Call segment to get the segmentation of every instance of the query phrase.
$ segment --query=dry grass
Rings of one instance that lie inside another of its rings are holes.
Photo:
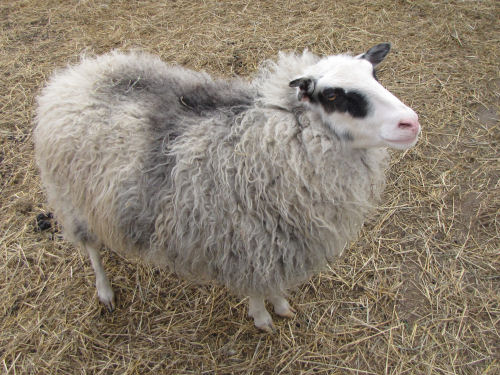
[[[0,1],[0,77],[0,208],[0,372],[11,374],[31,373],[198,374],[500,374],[500,322],[499,43],[499,7],[497,1],[354,1],[263,1],[235,0],[228,2],[178,0],[170,2],[92,1]],[[31,136],[34,97],[52,70],[78,60],[82,52],[100,53],[115,48],[139,47],[160,55],[163,59],[224,76],[251,74],[261,60],[274,56],[278,50],[302,50],[305,46],[322,55],[347,50],[361,52],[380,41],[392,41],[393,49],[379,76],[382,82],[418,112],[425,131],[416,149],[394,154],[384,205],[376,218],[364,227],[360,238],[330,271],[316,277],[293,294],[291,302],[300,311],[294,320],[276,320],[278,330],[275,335],[260,334],[246,316],[246,306],[220,287],[190,285],[163,271],[123,261],[115,254],[107,252],[104,262],[118,295],[118,309],[110,315],[97,301],[93,273],[87,260],[56,235],[48,232],[35,232],[35,216],[47,209],[33,160]]]

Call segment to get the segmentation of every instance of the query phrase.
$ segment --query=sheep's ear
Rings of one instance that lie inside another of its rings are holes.
[[[381,43],[371,48],[365,53],[361,55],[357,56],[360,58],[363,58],[369,61],[375,66],[382,62],[383,60],[389,52],[391,48],[391,44],[389,43]]]
[[[291,81],[289,84],[290,87],[297,87],[299,88],[298,99],[302,101],[306,101],[310,99],[313,93],[315,88],[315,84],[314,80],[310,78],[303,77]]]

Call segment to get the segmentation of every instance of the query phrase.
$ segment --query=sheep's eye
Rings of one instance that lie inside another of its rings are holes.
[[[333,101],[337,98],[338,94],[334,89],[328,88],[323,91],[323,98],[327,101]]]

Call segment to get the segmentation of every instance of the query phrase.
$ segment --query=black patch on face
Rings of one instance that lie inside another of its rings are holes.
[[[376,76],[376,71],[374,68],[372,71],[373,78],[378,82],[379,81],[377,75]]]
[[[338,112],[343,113],[348,113],[353,117],[358,118],[362,118],[366,116],[368,112],[368,102],[362,94],[356,91],[350,91],[346,92],[343,88],[326,88],[318,93],[317,98],[318,102],[322,105],[323,109],[328,113]]]

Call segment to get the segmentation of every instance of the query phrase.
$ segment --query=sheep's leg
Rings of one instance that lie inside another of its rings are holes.
[[[96,279],[96,286],[98,294],[99,300],[106,306],[109,311],[113,311],[115,307],[115,300],[114,293],[104,269],[102,262],[101,257],[98,250],[89,244],[85,244],[84,246],[88,253],[91,261],[92,266],[94,270]]]
[[[267,299],[273,304],[275,313],[281,317],[292,318],[295,316],[296,310],[291,307],[288,302],[285,298],[279,295],[272,295]]]
[[[264,298],[260,296],[249,296],[249,305],[248,316],[254,319],[254,323],[257,328],[267,332],[271,333],[275,330],[272,319],[270,315],[266,309],[265,304]]]

